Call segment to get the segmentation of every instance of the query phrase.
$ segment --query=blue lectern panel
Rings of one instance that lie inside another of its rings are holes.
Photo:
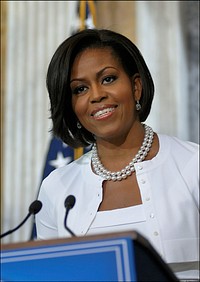
[[[113,239],[74,243],[62,244],[47,246],[38,246],[27,249],[18,249],[10,251],[2,251],[1,269],[2,277],[0,278],[4,281],[136,281],[134,262],[133,246],[133,242],[131,238],[119,238]]]

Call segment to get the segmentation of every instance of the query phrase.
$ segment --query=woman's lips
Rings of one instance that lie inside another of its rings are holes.
[[[115,110],[115,108],[118,106],[110,106],[108,107],[109,106],[105,107],[99,109],[92,112],[91,117],[92,115],[94,119],[98,120],[103,119],[112,115]]]

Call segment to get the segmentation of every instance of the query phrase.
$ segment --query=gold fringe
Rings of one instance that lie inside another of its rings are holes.
[[[86,29],[85,28],[86,12],[86,5],[88,2],[88,8],[89,6],[90,13],[92,17],[94,26],[96,26],[96,21],[97,23],[96,16],[96,12],[95,5],[94,1],[89,1],[81,0],[80,3],[80,30]]]
[[[74,160],[75,160],[82,156],[83,154],[83,148],[81,147],[79,148],[74,149]]]
[[[88,4],[92,17],[94,26],[96,26],[96,12],[95,5],[94,1],[88,1],[87,0]]]
[[[80,30],[83,30],[85,27],[86,10],[86,2],[85,0],[81,0],[80,3]]]

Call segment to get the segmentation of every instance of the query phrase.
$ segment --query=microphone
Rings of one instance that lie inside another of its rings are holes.
[[[69,228],[67,225],[67,217],[70,209],[72,209],[74,207],[76,199],[75,198],[73,195],[69,195],[65,200],[64,205],[66,209],[66,211],[64,221],[64,225],[66,229],[72,236],[76,236]]]
[[[40,202],[42,201],[36,200],[34,202],[33,201],[29,207],[29,211],[28,214],[25,218],[17,227],[6,232],[0,235],[0,238],[4,238],[3,237],[10,234],[20,228],[27,220],[32,214],[34,215],[38,213],[41,209],[42,207],[42,203]]]

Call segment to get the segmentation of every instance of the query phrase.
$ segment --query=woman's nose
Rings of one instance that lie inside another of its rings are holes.
[[[93,103],[100,102],[107,97],[107,94],[101,89],[99,88],[101,87],[94,87],[91,89],[91,93],[90,102]]]

